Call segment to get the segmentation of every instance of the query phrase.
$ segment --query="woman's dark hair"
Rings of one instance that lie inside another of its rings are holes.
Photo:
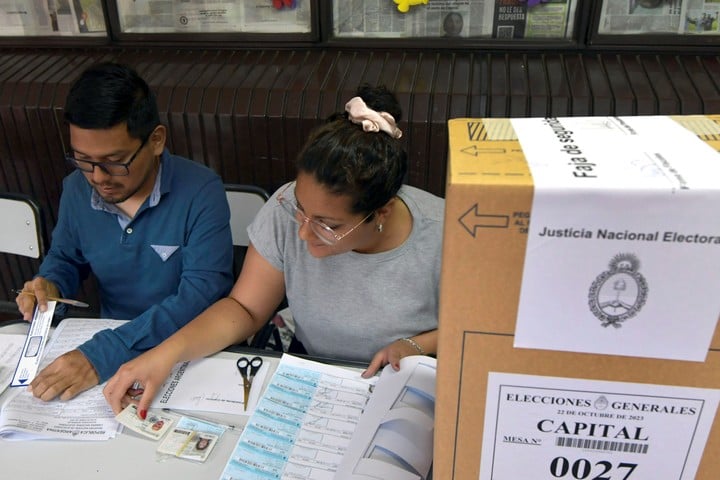
[[[126,121],[128,133],[131,137],[146,140],[160,122],[158,110],[154,95],[145,81],[130,67],[118,63],[106,62],[88,67],[73,84],[66,100],[64,115],[65,120],[75,126],[85,129],[108,129]]]
[[[318,182],[335,194],[350,196],[352,200],[351,207],[353,213],[370,213],[386,204],[399,190],[404,180],[407,170],[407,155],[400,141],[383,132],[365,132],[362,126],[351,122],[345,113],[338,113],[329,118],[327,122],[313,130],[298,156],[297,167],[299,171],[313,175]],[[397,122],[401,119],[402,111],[394,95],[383,86],[373,87],[363,83],[357,90],[357,96],[361,97],[370,109],[380,112],[386,112],[392,115]]]

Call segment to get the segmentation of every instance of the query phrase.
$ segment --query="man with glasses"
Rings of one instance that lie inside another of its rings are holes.
[[[51,246],[37,276],[26,283],[16,301],[25,320],[31,320],[36,299],[41,310],[47,309],[47,297],[73,297],[84,279],[92,272],[97,280],[102,318],[131,320],[116,329],[102,331],[76,349],[64,354],[40,372],[30,385],[34,395],[44,400],[56,398],[67,400],[109,378],[121,364],[158,344],[214,302],[227,294],[232,284],[232,243],[229,225],[229,211],[221,178],[204,165],[170,154],[165,147],[167,129],[161,124],[155,98],[145,81],[132,69],[116,63],[102,63],[85,70],[71,88],[63,114],[69,126],[70,144],[64,160],[77,170],[64,179],[57,224],[53,232]]]

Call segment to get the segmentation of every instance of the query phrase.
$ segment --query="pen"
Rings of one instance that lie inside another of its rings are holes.
[[[71,305],[73,306],[86,308],[89,307],[89,304],[77,300],[60,298],[54,297],[46,297],[50,300]],[[22,294],[34,296],[36,295],[32,292],[21,290],[13,289],[12,292],[18,294]]]
[[[167,408],[162,408],[162,412],[171,413],[187,417],[191,419],[213,424],[232,430],[239,430],[240,428],[234,425],[221,423],[212,419],[207,418],[195,415],[196,414],[188,414],[184,412]]]

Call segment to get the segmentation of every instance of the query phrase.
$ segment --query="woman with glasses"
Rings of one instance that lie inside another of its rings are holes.
[[[241,273],[229,297],[218,302],[177,333],[150,352],[124,365],[103,390],[114,411],[118,412],[131,401],[126,391],[137,381],[145,388],[138,407],[142,417],[156,392],[175,363],[207,355],[244,340],[259,330],[286,296],[296,324],[296,338],[311,355],[368,362],[364,376],[370,376],[387,363],[398,369],[402,356],[436,353],[438,297],[444,200],[402,183],[407,171],[407,156],[399,140],[402,134],[396,123],[402,113],[394,96],[385,89],[362,86],[344,109],[313,131],[298,156],[296,180],[281,187],[266,204],[248,229],[251,242]]]

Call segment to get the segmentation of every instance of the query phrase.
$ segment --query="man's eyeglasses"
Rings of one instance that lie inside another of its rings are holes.
[[[304,212],[298,208],[296,203],[285,198],[284,193],[290,186],[295,184],[295,181],[289,184],[278,194],[277,199],[278,202],[297,224],[301,225],[308,223],[311,229],[316,236],[326,244],[330,246],[334,245],[352,232],[366,221],[374,212],[370,213],[357,224],[347,231],[341,234],[337,234],[333,229],[322,222],[306,216]]]
[[[65,159],[74,167],[85,172],[93,172],[95,167],[99,168],[104,172],[112,176],[129,176],[129,166],[135,159],[147,142],[149,135],[143,141],[139,147],[127,162],[98,162],[87,160],[76,159],[73,151],[70,151],[65,154]]]

